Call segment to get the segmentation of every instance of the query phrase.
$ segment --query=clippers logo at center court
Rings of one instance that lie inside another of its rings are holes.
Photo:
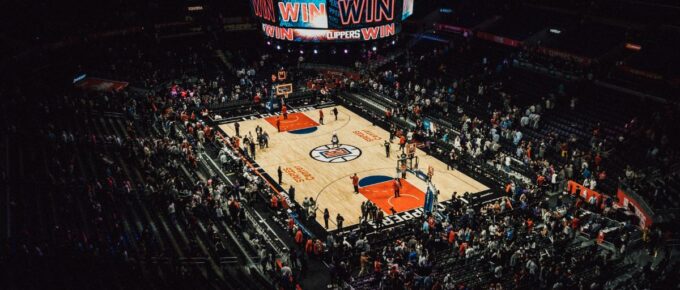
[[[344,148],[335,148],[325,151],[321,151],[320,154],[324,156],[326,158],[331,158],[340,157],[348,155],[352,154],[351,153],[350,151]]]
[[[332,145],[323,145],[315,148],[310,152],[310,156],[314,159],[323,162],[335,163],[346,162],[353,160],[359,157],[363,153],[359,148],[349,145],[342,144],[337,147],[332,147]]]

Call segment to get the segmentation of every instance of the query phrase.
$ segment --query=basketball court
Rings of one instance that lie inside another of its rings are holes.
[[[395,198],[393,192],[394,177],[399,177],[396,170],[400,153],[396,137],[392,144],[390,158],[386,157],[384,143],[390,137],[388,132],[341,106],[336,106],[339,112],[337,121],[331,111],[333,107],[324,108],[324,126],[319,123],[319,108],[303,112],[289,113],[285,121],[280,115],[240,121],[240,132],[242,136],[251,133],[254,137],[256,125],[261,127],[270,135],[269,148],[257,149],[256,160],[257,164],[276,180],[277,170],[280,165],[283,172],[282,187],[287,190],[292,184],[296,189],[295,200],[301,204],[305,197],[311,197],[318,202],[317,221],[323,225],[323,210],[328,207],[331,217],[328,230],[336,230],[335,217],[339,212],[345,219],[343,226],[348,227],[359,223],[362,202],[370,200],[385,212],[386,216],[390,215],[393,209],[397,212],[409,211],[423,206],[427,189],[427,183],[411,171],[401,180],[401,197]],[[439,201],[450,200],[454,191],[460,194],[465,192],[476,193],[490,189],[466,175],[456,170],[447,170],[447,165],[417,149],[418,168],[426,173],[428,166],[434,167],[432,182],[440,192]],[[235,134],[233,123],[220,125],[221,129],[231,136]],[[359,178],[359,193],[354,193],[351,176],[356,173]],[[331,146],[331,137],[335,132],[338,135],[340,146]],[[277,118],[280,126],[281,133],[277,129]]]

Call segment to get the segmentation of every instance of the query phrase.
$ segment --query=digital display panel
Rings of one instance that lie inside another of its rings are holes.
[[[363,41],[374,40],[393,36],[401,30],[401,22],[413,13],[413,0],[249,0],[255,17],[261,21],[263,33],[267,36],[281,40],[304,42],[351,41]]]
[[[320,28],[324,29],[328,28],[328,18],[327,13],[326,0],[282,0],[278,2],[279,18],[279,25],[283,27],[304,28]]]
[[[413,14],[413,12],[414,0],[403,0],[402,16],[401,20],[404,20]]]

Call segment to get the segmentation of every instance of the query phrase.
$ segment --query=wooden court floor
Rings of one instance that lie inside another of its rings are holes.
[[[324,125],[319,124],[319,109],[299,113],[289,114],[288,120],[278,120],[283,133],[277,130],[276,116],[272,117],[240,122],[240,132],[241,136],[251,133],[254,137],[256,125],[262,127],[270,136],[269,148],[256,149],[256,162],[276,180],[278,166],[283,169],[282,187],[288,189],[292,184],[296,189],[295,200],[301,204],[305,197],[312,197],[318,202],[317,221],[323,225],[323,210],[328,207],[331,217],[328,230],[335,230],[335,217],[339,212],[345,219],[344,226],[350,226],[358,223],[361,215],[361,203],[369,198],[373,201],[389,215],[387,208],[391,206],[400,211],[422,206],[424,199],[422,193],[426,191],[426,183],[412,174],[408,174],[406,180],[409,186],[405,186],[401,198],[393,198],[389,179],[396,177],[397,158],[400,153],[396,138],[392,144],[390,158],[386,157],[384,141],[389,138],[389,133],[341,106],[337,106],[339,113],[336,121],[333,116],[330,108],[324,108]],[[419,157],[419,168],[426,173],[428,166],[434,167],[433,183],[440,192],[439,201],[450,200],[454,192],[461,194],[465,192],[475,193],[487,190],[487,187],[457,170],[447,170],[446,164],[428,155],[418,149],[415,154]],[[360,194],[354,193],[351,177],[355,172],[361,180]],[[235,134],[234,123],[220,125],[220,128],[231,136]],[[338,149],[331,146],[331,139],[334,132],[338,137],[341,145]]]

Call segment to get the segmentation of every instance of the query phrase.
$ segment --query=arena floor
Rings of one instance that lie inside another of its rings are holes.
[[[296,188],[295,200],[301,204],[305,197],[313,197],[317,202],[317,221],[323,225],[323,210],[328,207],[331,217],[328,230],[336,230],[335,217],[339,213],[345,218],[344,227],[357,224],[361,215],[361,203],[368,199],[375,203],[389,216],[392,207],[398,212],[407,211],[423,206],[427,184],[410,172],[402,183],[401,197],[394,199],[391,179],[395,178],[399,149],[396,138],[392,144],[390,157],[386,158],[384,141],[390,137],[388,132],[341,106],[337,106],[339,113],[336,121],[331,112],[332,108],[323,108],[325,120],[323,125],[319,124],[319,109],[289,114],[288,119],[280,122],[281,132],[277,131],[276,120],[280,116],[274,116],[240,122],[240,134],[243,136],[250,133],[255,137],[255,129],[259,124],[270,136],[269,148],[256,149],[256,163],[276,180],[278,166],[283,170],[282,186],[287,190],[291,184]],[[429,165],[434,168],[433,183],[440,192],[439,201],[450,200],[454,191],[460,194],[464,192],[477,193],[489,188],[457,170],[447,170],[446,164],[428,155],[418,149],[415,154],[419,157],[419,168],[426,172]],[[350,177],[356,172],[360,179],[360,194],[354,194]],[[234,123],[222,124],[220,128],[230,135],[235,134]],[[331,148],[331,138],[334,132],[338,134],[340,148]]]

